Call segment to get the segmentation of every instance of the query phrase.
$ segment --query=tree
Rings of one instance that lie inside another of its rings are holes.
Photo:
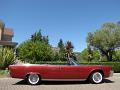
[[[99,29],[94,32],[89,32],[87,37],[87,41],[88,45],[92,46],[100,51],[101,55],[102,55],[102,54],[106,56],[108,61],[112,61],[112,56],[115,49],[115,48],[119,47],[120,41],[120,28],[118,24],[114,23],[104,23],[106,24],[102,24],[104,25]]]
[[[38,41],[42,41],[42,35],[40,29],[37,33],[36,31],[32,36],[31,34],[31,39],[33,42]]]
[[[62,39],[60,39],[58,43],[59,51],[59,59],[61,60],[65,60],[65,48],[64,43]]]
[[[88,50],[86,47],[80,54],[80,60],[83,61],[88,61],[88,53],[89,55]]]
[[[74,54],[73,53],[73,47],[74,49],[72,42],[71,41],[67,41],[66,46],[65,44],[66,54],[67,58],[70,58],[72,55],[72,58]]]
[[[31,40],[34,42],[38,41],[43,42],[47,44],[49,44],[49,41],[48,36],[42,36],[41,31],[40,29],[37,33],[36,31],[32,36],[31,34]]]
[[[34,42],[30,40],[28,40],[20,44],[18,48],[17,49],[17,55],[19,58],[20,59],[24,60],[22,61],[27,60],[27,62],[31,62],[42,61],[51,61],[52,59],[52,51],[53,53],[51,46],[49,45],[38,41]]]
[[[90,62],[93,58],[93,51],[90,46],[89,44],[87,50],[88,48],[88,59]]]
[[[113,55],[113,60],[116,61],[120,61],[120,49],[116,49]]]
[[[42,39],[43,42],[47,44],[49,44],[49,41],[48,36],[43,36]]]
[[[53,51],[51,45],[48,44],[48,36],[46,37],[47,36],[42,36],[41,32],[39,31],[40,32],[35,32],[31,37],[31,39],[29,39],[20,44],[17,49],[17,56],[24,61],[30,62],[34,62],[32,63],[39,61],[51,61],[53,56]]]
[[[64,49],[64,44],[62,39],[60,39],[58,43],[58,46],[61,50]]]
[[[95,49],[93,50],[92,51],[92,56],[91,60],[89,60],[89,52],[88,48],[85,48],[80,54],[80,60],[82,61],[99,61],[100,57],[100,55],[99,51]]]

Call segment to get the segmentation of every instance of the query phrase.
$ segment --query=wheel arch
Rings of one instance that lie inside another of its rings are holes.
[[[39,73],[34,72],[30,72],[25,75],[25,79],[27,79],[30,74],[37,74],[41,80],[41,74]]]
[[[87,80],[89,80],[90,76],[94,73],[96,72],[100,72],[104,78],[104,74],[103,70],[99,69],[94,69],[96,70],[92,70],[88,76]]]

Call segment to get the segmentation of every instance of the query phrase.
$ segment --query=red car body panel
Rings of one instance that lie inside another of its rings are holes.
[[[110,66],[94,65],[80,65],[76,66],[68,65],[49,65],[45,64],[41,65],[35,64],[25,64],[21,65],[10,65],[9,68],[11,77],[16,78],[20,78],[24,79],[27,77],[25,76],[31,73],[39,74],[41,77],[41,79],[87,79],[90,74],[94,71],[98,71],[99,70],[103,72],[104,76],[104,78],[106,78],[110,76],[110,72],[112,69],[112,67]]]

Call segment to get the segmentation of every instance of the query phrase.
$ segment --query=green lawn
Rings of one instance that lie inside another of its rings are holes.
[[[0,70],[0,78],[3,77],[8,77],[9,75],[9,71],[7,70]]]

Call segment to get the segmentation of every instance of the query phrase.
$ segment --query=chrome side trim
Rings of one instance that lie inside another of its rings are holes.
[[[44,81],[85,81],[87,79],[41,79]]]

